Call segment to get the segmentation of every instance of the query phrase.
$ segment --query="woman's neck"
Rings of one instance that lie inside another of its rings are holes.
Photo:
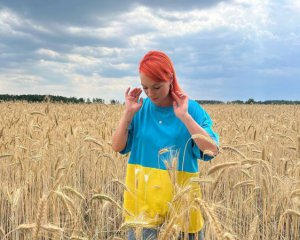
[[[168,95],[163,101],[157,104],[156,105],[160,107],[169,107],[173,105],[173,100],[171,96],[172,95]]]

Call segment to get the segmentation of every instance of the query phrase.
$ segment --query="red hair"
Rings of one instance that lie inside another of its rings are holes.
[[[149,51],[143,58],[140,63],[139,68],[139,72],[141,73],[142,72],[154,81],[159,82],[168,81],[172,79],[173,77],[173,87],[174,91],[176,91],[183,92],[178,83],[175,71],[174,66],[170,58],[164,53],[160,51]]]

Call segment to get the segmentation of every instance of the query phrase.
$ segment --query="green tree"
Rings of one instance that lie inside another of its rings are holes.
[[[249,104],[254,104],[255,102],[256,101],[252,98],[249,99],[244,103]]]

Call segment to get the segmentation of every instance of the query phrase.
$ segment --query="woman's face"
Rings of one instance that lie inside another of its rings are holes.
[[[147,76],[143,73],[140,73],[141,84],[145,93],[151,100],[154,103],[158,106],[170,106],[172,103],[172,99],[170,95],[170,87],[171,81],[165,82],[158,82],[154,81]]]

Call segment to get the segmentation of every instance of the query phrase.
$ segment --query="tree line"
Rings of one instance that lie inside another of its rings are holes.
[[[300,104],[300,101],[296,100],[297,101],[283,100],[270,100],[260,101],[256,101],[252,98],[249,99],[245,101],[239,100],[230,101],[222,102],[224,101],[210,100],[195,100],[200,104],[281,104],[279,105],[286,104]]]
[[[105,100],[101,98],[85,98],[67,97],[51,95],[38,95],[34,94],[24,95],[18,95],[0,94],[0,102],[15,101],[24,101],[32,103],[35,102],[45,102],[68,103],[76,103],[74,104],[84,103],[88,104],[95,103],[105,104]],[[195,100],[200,104],[300,104],[300,101],[277,100],[256,101],[252,98],[251,98],[246,101],[239,100],[229,101],[223,102],[225,101],[211,100]],[[108,102],[111,104],[123,104],[119,101],[120,100],[112,99]]]
[[[91,98],[83,99],[85,98],[67,97],[51,95],[37,95],[33,94],[25,95],[15,95],[3,94],[1,95],[0,96],[0,101],[4,102],[9,101],[24,101],[32,103],[35,102],[48,102],[67,103],[76,103],[74,104],[85,103],[89,104],[92,103],[100,103],[104,104],[105,103],[104,99],[99,98],[95,98],[89,99]]]

